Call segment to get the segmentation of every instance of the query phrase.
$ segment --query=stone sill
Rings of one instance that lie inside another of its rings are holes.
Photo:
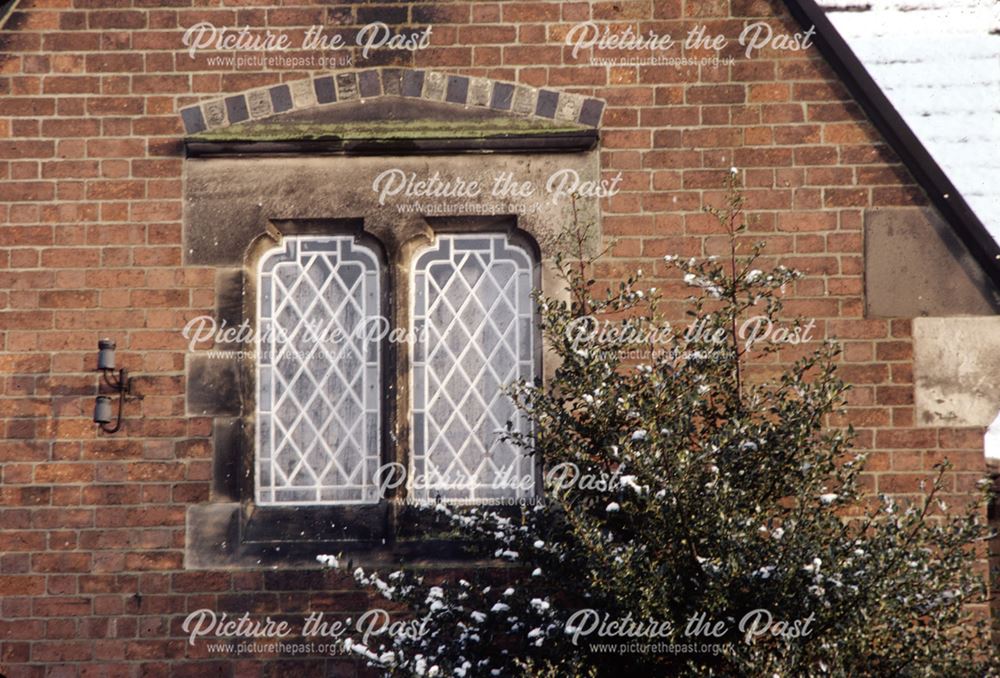
[[[260,542],[242,541],[240,533],[242,504],[238,502],[217,502],[191,506],[187,510],[184,568],[189,570],[214,569],[323,569],[316,559],[317,555],[340,555],[343,563],[355,567],[405,568],[426,570],[487,567],[498,569],[519,567],[511,562],[473,557],[463,553],[464,543],[456,539],[422,538],[399,539],[393,542],[361,540],[307,540]]]

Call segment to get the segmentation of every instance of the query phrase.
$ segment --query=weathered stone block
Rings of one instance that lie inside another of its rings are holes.
[[[213,422],[213,481],[212,490],[213,498],[221,500],[238,500],[240,496],[240,473],[253,469],[242,469],[240,456],[242,433],[242,421],[237,418],[216,418]]]
[[[243,322],[243,309],[244,275],[242,269],[219,269],[216,273],[216,317],[218,322],[232,328],[238,327]],[[237,350],[241,348],[238,344],[227,344],[218,348]]]
[[[870,209],[865,215],[865,293],[867,315],[875,317],[902,317],[968,315],[992,315],[1000,312],[1000,297],[989,279],[948,224],[931,208]]]
[[[468,98],[467,104],[477,106],[488,106],[490,102],[491,91],[493,82],[485,78],[474,78],[470,79]]]
[[[444,98],[447,84],[447,76],[443,73],[430,71],[426,73],[424,83],[423,98],[431,100],[439,101]]]
[[[193,415],[239,415],[241,407],[239,380],[239,364],[237,359],[195,354],[187,358],[187,413]]]
[[[516,86],[514,90],[513,103],[511,108],[512,112],[518,115],[527,116],[531,115],[535,112],[537,97],[537,90],[533,88],[524,86]]]
[[[561,93],[555,115],[556,120],[570,122],[576,122],[579,116],[583,99],[576,95]]]
[[[267,90],[255,90],[247,93],[248,104],[251,117],[256,118],[261,118],[271,115],[272,111],[270,95]]]
[[[337,94],[338,101],[349,101],[358,99],[359,95],[357,77],[356,73],[343,73],[336,76]]]
[[[226,124],[226,110],[224,101],[220,100],[216,100],[204,103],[203,108],[206,122],[209,127],[217,127]]]
[[[990,425],[1000,409],[1000,332],[1000,316],[988,317],[915,318],[913,322],[914,366],[916,421],[917,425],[954,427]]]
[[[298,80],[289,83],[289,87],[295,108],[301,108],[316,105],[316,98],[313,89],[312,80]]]

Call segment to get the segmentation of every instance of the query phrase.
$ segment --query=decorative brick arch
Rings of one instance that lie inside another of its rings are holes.
[[[478,107],[525,117],[579,124],[587,128],[599,127],[605,104],[604,100],[545,88],[538,88],[479,77],[458,75],[424,69],[379,68],[347,71],[260,88],[186,107],[180,112],[187,135],[216,130],[247,121],[264,119],[278,114],[334,104],[362,101],[384,97],[410,97],[467,107]]]

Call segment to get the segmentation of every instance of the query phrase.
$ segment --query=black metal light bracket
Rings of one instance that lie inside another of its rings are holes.
[[[132,400],[142,400],[144,396],[134,393],[132,380],[126,368],[122,368],[116,371],[114,365],[115,343],[108,339],[102,339],[99,343],[98,370],[102,375],[103,381],[112,392],[118,394],[118,410],[115,424],[111,426],[112,397],[107,395],[100,395],[96,396],[93,420],[104,432],[111,434],[115,433],[121,429],[125,402]]]

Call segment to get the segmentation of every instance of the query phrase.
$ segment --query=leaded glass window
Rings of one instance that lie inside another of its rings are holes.
[[[498,433],[510,419],[517,430],[527,431],[528,423],[501,389],[518,378],[533,379],[538,371],[532,292],[536,267],[529,252],[500,234],[439,235],[433,245],[416,256],[412,270],[412,316],[415,341],[411,343],[412,449],[410,495],[417,499],[485,500],[534,496],[534,468],[532,458],[499,438]]]
[[[380,312],[380,263],[374,251],[348,236],[290,236],[283,239],[283,246],[264,254],[258,268],[257,455],[257,501],[262,504],[318,504],[373,503],[378,499],[373,480],[380,461],[381,353],[379,343],[365,328]]]

